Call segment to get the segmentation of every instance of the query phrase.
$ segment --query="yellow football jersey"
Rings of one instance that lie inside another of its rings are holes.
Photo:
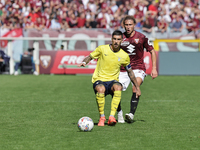
[[[98,59],[97,61],[97,65],[92,78],[92,83],[96,82],[98,80],[105,81],[103,82],[114,80],[120,81],[119,80],[120,66],[122,65],[125,67],[129,65],[130,63],[130,59],[127,53],[125,52],[121,49],[117,52],[113,52],[110,47],[109,45],[100,45],[102,46],[97,47],[94,51],[90,53],[90,57],[94,59]]]

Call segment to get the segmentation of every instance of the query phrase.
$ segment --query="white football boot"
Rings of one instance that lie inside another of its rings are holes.
[[[38,75],[39,75],[37,71],[34,71],[33,74],[37,76]]]
[[[14,74],[16,77],[18,75],[18,71],[15,71]]]
[[[134,115],[131,113],[127,113],[125,116],[126,119],[128,123],[132,123],[133,121]]]
[[[118,123],[125,123],[123,116],[123,111],[122,110],[118,112]]]

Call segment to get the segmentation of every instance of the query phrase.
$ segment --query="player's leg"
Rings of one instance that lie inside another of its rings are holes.
[[[96,94],[96,101],[97,103],[100,116],[100,120],[99,121],[98,126],[104,126],[104,122],[106,121],[104,112],[105,98],[105,87],[102,81],[97,81],[93,84],[93,88]]]
[[[134,117],[135,112],[137,108],[139,102],[139,98],[140,97],[136,98],[136,89],[134,85],[133,84],[132,91],[133,93],[131,98],[130,105],[130,113],[127,113],[125,116],[125,117],[127,121],[128,122],[132,122]],[[139,86],[143,83],[145,76],[146,78],[146,73],[142,70],[136,69],[138,70],[133,70],[134,73],[138,84]]]
[[[121,100],[121,95],[122,87],[121,83],[117,82],[119,81],[115,81],[111,84],[113,84],[111,88],[112,94],[113,92],[113,97],[111,103],[111,110],[108,122],[108,125],[115,125],[116,123],[116,119],[114,117],[117,110],[119,104]]]
[[[126,114],[125,117],[127,121],[128,122],[132,122],[134,117],[135,112],[137,108],[139,102],[139,98],[140,97],[136,98],[136,89],[134,85],[133,84],[132,91],[133,93],[131,98],[130,105],[130,113]],[[139,86],[142,84],[142,79],[139,77],[136,78],[136,79]]]
[[[130,83],[130,79],[127,73],[128,72],[120,72],[119,77],[119,81],[122,85],[123,87],[122,91],[125,91],[128,87]],[[121,100],[120,102],[117,109],[118,115],[118,122],[121,123],[125,123],[123,116],[123,112],[121,106]]]

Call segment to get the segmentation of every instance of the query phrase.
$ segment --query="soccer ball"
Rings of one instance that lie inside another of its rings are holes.
[[[87,116],[80,118],[77,125],[78,125],[79,130],[82,131],[91,131],[93,129],[94,125],[93,120],[89,117],[85,117]]]

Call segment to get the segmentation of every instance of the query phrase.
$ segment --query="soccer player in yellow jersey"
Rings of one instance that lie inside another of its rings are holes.
[[[104,124],[106,120],[104,112],[105,98],[105,96],[109,94],[112,95],[111,110],[110,115],[108,121],[108,125],[112,125],[111,126],[116,124],[115,114],[121,99],[121,95],[122,87],[121,83],[119,81],[120,66],[123,65],[126,69],[131,80],[136,87],[137,90],[136,95],[138,98],[141,94],[141,92],[136,80],[135,76],[131,68],[129,55],[121,49],[120,48],[121,43],[123,38],[123,35],[121,31],[117,30],[115,30],[112,35],[112,44],[104,45],[98,47],[85,58],[84,59],[81,64],[77,65],[80,67],[83,66],[83,67],[93,59],[98,59],[96,68],[95,70],[92,78],[93,88],[96,95],[96,100],[97,102],[100,115],[100,119],[98,125],[99,126],[104,126]]]

